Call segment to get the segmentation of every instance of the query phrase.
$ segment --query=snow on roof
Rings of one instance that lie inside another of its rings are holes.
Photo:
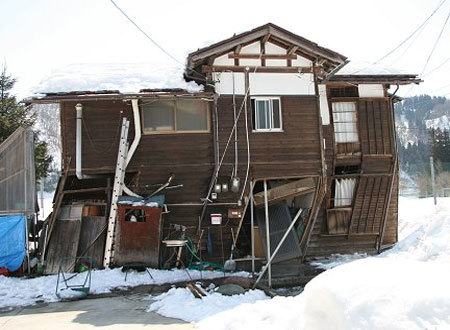
[[[380,65],[362,61],[354,61],[352,60],[340,70],[338,71],[336,75],[400,75],[411,74],[407,72],[392,67]]]
[[[182,89],[191,92],[199,92],[203,90],[203,86],[192,81],[186,82],[183,77],[184,66],[163,62],[144,62],[142,63],[85,63],[73,64],[54,70],[35,87],[32,92],[40,94],[59,92],[88,91],[113,90],[118,90],[122,93],[137,93],[143,89]]]

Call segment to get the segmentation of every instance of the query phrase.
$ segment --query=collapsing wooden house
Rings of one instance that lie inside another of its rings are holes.
[[[387,74],[339,73],[348,61],[346,57],[272,24],[267,24],[189,54],[183,78],[205,86],[202,91],[191,92],[179,89],[149,90],[126,94],[115,91],[52,93],[36,98],[32,102],[58,102],[60,106],[62,149],[64,169],[55,198],[55,212],[49,217],[43,255],[50,273],[63,258],[84,255],[93,256],[97,267],[139,262],[155,267],[164,267],[175,261],[192,264],[206,261],[221,265],[228,259],[299,263],[306,259],[338,253],[366,252],[375,254],[397,242],[398,167],[393,114],[394,95],[388,93],[389,87],[420,82],[415,75]]]

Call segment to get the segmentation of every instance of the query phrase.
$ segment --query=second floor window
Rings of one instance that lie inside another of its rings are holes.
[[[358,134],[356,104],[355,102],[332,102],[332,108],[334,129],[335,141],[337,143],[354,143],[359,141]]]
[[[282,121],[280,103],[280,98],[252,98],[253,120],[253,127],[254,131],[282,131]]]

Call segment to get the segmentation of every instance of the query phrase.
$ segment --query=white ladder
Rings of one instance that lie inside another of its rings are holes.
[[[117,206],[118,198],[122,193],[124,181],[128,148],[128,141],[127,141],[130,122],[125,118],[123,118],[118,154],[117,158],[115,175],[112,195],[111,200],[111,205],[109,214],[107,232],[103,265],[106,269],[113,262],[114,254],[114,248],[113,248],[115,232],[117,211]]]

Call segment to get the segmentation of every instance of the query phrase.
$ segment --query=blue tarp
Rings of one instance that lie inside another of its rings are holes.
[[[12,216],[0,216],[0,268],[5,267],[12,272],[16,271],[22,264],[25,254],[25,215],[14,215]]]

